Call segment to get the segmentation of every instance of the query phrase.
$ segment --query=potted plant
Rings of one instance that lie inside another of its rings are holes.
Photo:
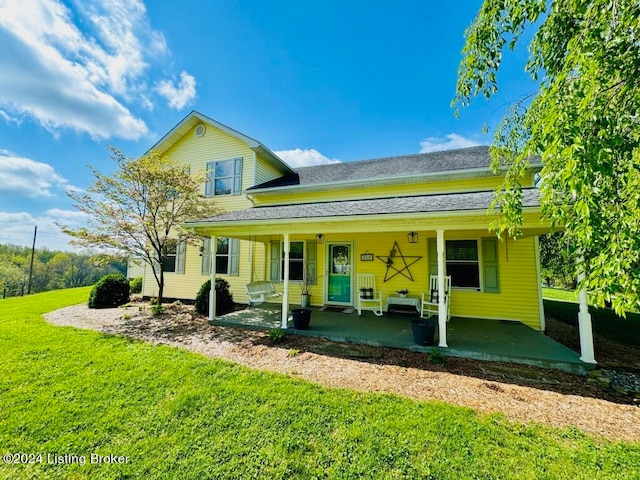
[[[395,292],[401,297],[404,298],[408,295],[409,291],[408,289],[402,289]]]
[[[310,273],[306,260],[303,265],[303,277],[300,283],[301,293],[301,300],[300,304],[302,308],[307,308],[311,306],[311,288],[317,277],[313,277]]]

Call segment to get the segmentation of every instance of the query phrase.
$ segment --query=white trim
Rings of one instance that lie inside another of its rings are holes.
[[[290,237],[289,233],[284,233],[282,255],[284,259],[284,279],[282,309],[281,328],[286,329],[288,325],[289,297],[289,284],[290,268],[289,263],[290,241]]]
[[[586,363],[596,364],[594,350],[592,324],[591,316],[588,310],[587,290],[583,288],[579,292],[579,309],[578,318],[581,352],[580,360]],[[579,284],[583,282],[586,276],[583,267],[579,266],[578,281]]]
[[[445,240],[445,252],[444,256],[445,264],[445,272],[448,261],[446,255],[446,246],[447,242],[464,241],[475,241],[478,258],[476,262],[478,267],[478,287],[462,287],[453,285],[453,276],[452,279],[451,290],[462,291],[470,291],[480,293],[485,293],[484,290],[482,270],[484,266],[482,261],[481,244],[482,237],[468,237],[464,238],[451,238]],[[462,260],[462,261],[451,260],[450,263],[472,263],[473,261]]]
[[[211,263],[210,274],[211,284],[209,302],[209,321],[214,322],[216,318],[215,314],[216,310],[215,278],[216,275],[215,270],[215,258],[217,251],[217,239],[215,235],[211,235],[211,244],[210,249]]]
[[[535,236],[534,239],[535,256],[536,270],[536,276],[539,306],[540,328],[543,333],[546,329],[546,323],[544,311],[543,297],[542,293],[541,274],[541,265],[539,243],[539,236]]]
[[[447,309],[445,301],[445,296],[441,293],[445,291],[445,283],[446,267],[444,230],[439,229],[436,231],[437,235],[437,247],[438,269],[438,290],[439,294],[438,317],[439,347],[448,347],[447,342],[447,329],[446,325],[447,321]]]

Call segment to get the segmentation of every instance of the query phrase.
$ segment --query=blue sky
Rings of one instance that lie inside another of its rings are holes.
[[[68,0],[0,0],[0,243],[30,245],[35,224],[38,228],[38,247],[69,250],[68,241],[53,222],[78,225],[84,221],[64,192],[70,189],[86,189],[93,179],[87,164],[107,173],[114,171],[107,146],[112,145],[132,157],[143,153],[194,109],[262,142],[293,166],[365,159],[491,143],[491,135],[482,135],[482,125],[496,126],[508,103],[531,91],[531,82],[523,70],[526,48],[509,57],[499,78],[501,93],[489,101],[478,99],[455,120],[451,107],[464,30],[472,21],[482,2],[478,0],[367,2],[326,0],[322,2],[231,0],[210,1]]]

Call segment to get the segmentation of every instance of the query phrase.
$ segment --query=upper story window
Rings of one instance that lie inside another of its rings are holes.
[[[208,162],[206,168],[206,173],[205,196],[207,197],[233,195],[240,195],[242,191],[242,168],[243,158],[233,158],[231,159]]]

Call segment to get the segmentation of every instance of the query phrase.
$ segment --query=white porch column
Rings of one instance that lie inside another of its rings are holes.
[[[210,273],[211,285],[209,303],[210,301],[209,312],[209,322],[215,321],[216,303],[215,283],[216,267],[217,239],[215,235],[210,236]]]
[[[445,251],[444,230],[437,230],[437,249],[438,271],[438,304],[438,317],[439,347],[447,347],[446,328],[447,312],[444,294],[445,290],[445,278],[446,274],[445,267]]]
[[[290,273],[289,256],[290,246],[289,233],[284,233],[283,260],[284,258],[284,287],[283,292],[282,311],[282,315],[281,328],[285,329],[288,325],[288,318],[289,296],[289,279]]]
[[[579,307],[578,320],[581,351],[581,355],[580,360],[586,363],[596,364],[593,341],[592,323],[591,316],[588,310],[587,290],[584,288],[579,291]],[[581,283],[584,279],[586,275],[584,271],[580,271],[578,274],[578,283]]]

